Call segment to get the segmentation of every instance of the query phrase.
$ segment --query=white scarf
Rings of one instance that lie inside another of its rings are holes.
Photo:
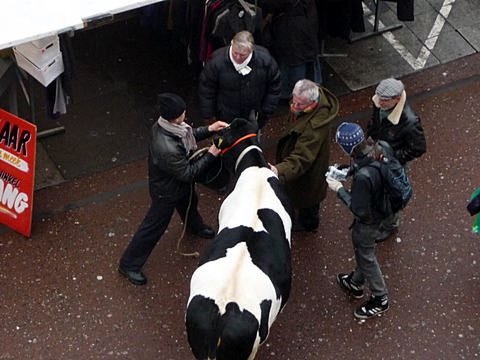
[[[191,126],[184,122],[179,125],[172,123],[165,119],[160,116],[158,120],[159,126],[171,133],[179,137],[181,140],[188,154],[193,150],[197,150],[197,144],[195,138],[193,134],[193,130]]]
[[[243,76],[244,76],[250,73],[252,69],[248,66],[249,61],[250,62],[252,58],[253,52],[251,53],[250,54],[244,62],[240,64],[237,64],[234,60],[232,54],[232,46],[230,46],[229,49],[229,56],[231,61],[234,66],[236,71]]]
[[[404,90],[401,95],[399,100],[395,107],[391,110],[387,118],[393,125],[397,125],[399,121],[403,111],[406,101],[406,94],[405,90]],[[379,96],[377,95],[372,96],[372,100],[377,108],[380,108],[379,101]]]

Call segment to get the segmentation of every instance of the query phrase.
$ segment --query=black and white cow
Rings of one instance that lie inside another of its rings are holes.
[[[291,286],[291,257],[290,246],[292,222],[287,198],[278,179],[270,169],[256,138],[256,126],[244,119],[236,119],[216,140],[217,146],[223,149],[223,160],[234,165],[235,187],[222,203],[219,214],[219,230],[217,236],[202,255],[199,266],[192,275],[186,317],[186,325],[188,340],[195,358],[200,359],[233,360],[254,359],[260,344],[268,337],[270,327],[288,299]]]

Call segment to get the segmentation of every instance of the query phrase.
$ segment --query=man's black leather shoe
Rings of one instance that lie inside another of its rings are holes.
[[[207,239],[211,239],[215,237],[215,231],[211,228],[208,226],[204,226],[201,230],[195,233],[194,234],[194,235]]]
[[[128,271],[123,269],[120,265],[118,268],[118,272],[123,276],[127,278],[130,282],[136,285],[144,285],[147,283],[147,279],[143,273],[143,272]]]

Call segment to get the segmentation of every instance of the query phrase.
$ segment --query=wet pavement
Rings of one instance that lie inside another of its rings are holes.
[[[117,262],[148,207],[148,199],[143,121],[150,116],[149,107],[154,92],[175,89],[189,100],[191,118],[195,121],[195,88],[183,66],[165,68],[161,59],[174,60],[177,52],[145,58],[140,46],[134,58],[117,53],[124,47],[101,48],[102,41],[82,42],[79,34],[81,48],[76,97],[67,115],[56,120],[39,117],[39,127],[68,125],[64,134],[42,140],[46,156],[62,176],[61,182],[36,190],[32,236],[29,240],[4,228],[0,234],[0,303],[2,307],[2,322],[0,328],[0,359],[192,359],[183,325],[190,277],[196,266],[196,259],[179,255],[176,251],[182,226],[176,215],[146,265],[147,285],[142,287],[131,285],[116,272]],[[295,233],[293,237],[293,287],[289,302],[272,327],[269,337],[258,353],[257,359],[474,359],[480,357],[479,238],[470,232],[471,219],[466,210],[469,196],[480,183],[478,164],[480,151],[480,57],[478,53],[403,76],[409,101],[422,118],[427,139],[428,153],[413,163],[410,173],[414,184],[414,198],[405,211],[397,238],[378,245],[378,255],[390,290],[391,308],[383,316],[361,323],[354,319],[353,310],[361,301],[348,299],[335,282],[335,274],[352,270],[354,262],[348,227],[352,217],[330,191],[321,208],[321,227],[316,233]],[[368,119],[373,88],[367,87],[357,91],[340,94],[341,120],[364,122]],[[216,225],[216,217],[222,198],[199,185],[200,209],[207,222]],[[267,156],[272,161],[275,141],[285,124],[285,109],[280,109],[265,131],[263,139]],[[180,241],[180,251],[203,251],[208,241],[188,236]],[[348,161],[334,144],[331,163]],[[139,63],[156,72],[148,74],[130,67]],[[136,47],[133,34],[125,34],[125,41]],[[101,67],[92,66],[95,59],[103,59]],[[81,91],[84,86],[96,91]]]
[[[479,20],[480,8],[476,0],[414,0],[414,21],[400,22],[397,17],[397,2],[385,1],[363,1],[366,32],[352,34],[349,41],[342,41],[337,38],[327,38],[324,45],[326,54],[325,60],[334,70],[351,91],[359,90],[375,84],[387,77],[401,77],[439,64],[443,64],[474,53],[480,50],[479,34],[480,24]],[[375,18],[375,3],[379,3],[378,14],[378,30],[374,30]]]

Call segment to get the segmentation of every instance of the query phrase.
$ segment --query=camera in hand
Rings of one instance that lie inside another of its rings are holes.
[[[344,167],[340,169],[337,164],[328,167],[328,172],[324,176],[329,177],[342,182],[346,180],[348,174],[349,168],[350,167]]]

